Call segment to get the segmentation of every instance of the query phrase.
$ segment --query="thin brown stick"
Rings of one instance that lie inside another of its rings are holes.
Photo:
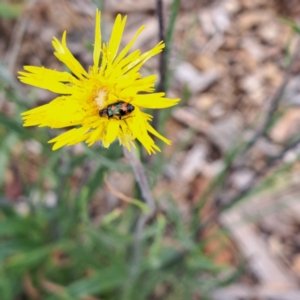
[[[284,75],[282,83],[276,91],[273,97],[270,102],[270,105],[266,114],[266,117],[261,127],[256,133],[246,146],[243,152],[243,154],[247,153],[257,142],[261,137],[265,135],[277,109],[279,105],[285,89],[289,81],[292,74],[292,69],[294,65],[296,60],[299,58],[300,50],[300,40],[297,36],[297,45],[293,55],[287,68]]]
[[[159,60],[159,68],[160,80],[157,89],[158,92],[165,92],[166,78],[166,53],[167,52],[163,51],[160,53]],[[156,11],[158,20],[159,30],[158,37],[159,35],[159,41],[164,41],[165,39],[165,28],[164,23],[163,8],[163,4],[162,0],[157,0],[156,3]],[[153,126],[156,130],[158,128],[159,120],[159,110],[154,110],[153,115]]]
[[[209,216],[207,220],[202,223],[199,227],[196,233],[196,236],[200,235],[203,231],[209,227],[215,222],[216,222],[220,212],[230,208],[242,199],[258,184],[260,179],[268,172],[280,161],[283,159],[287,152],[291,150],[296,148],[300,143],[300,137],[285,147],[278,155],[272,157],[265,165],[262,169],[259,170],[245,188],[238,192],[238,194],[228,200],[226,204],[216,209],[213,215]],[[222,203],[222,200],[217,202]]]
[[[166,69],[166,52],[162,51],[160,55],[159,68],[160,77],[160,81],[157,90],[160,92],[165,92]],[[165,30],[164,21],[163,8],[163,4],[162,0],[157,0],[156,3],[156,9],[159,27],[159,41],[164,41],[165,39]]]
[[[104,180],[104,182],[106,187],[112,195],[116,196],[117,197],[125,202],[129,203],[134,204],[135,202],[133,198],[127,196],[113,188],[111,184],[108,181],[107,177],[105,175]]]

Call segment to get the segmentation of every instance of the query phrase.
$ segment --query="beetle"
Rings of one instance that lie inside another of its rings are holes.
[[[108,119],[113,118],[121,120],[123,118],[121,117],[128,116],[133,110],[134,112],[135,107],[129,103],[121,101],[118,101],[118,102],[108,105],[107,107],[99,111],[99,116],[102,117],[108,117]]]

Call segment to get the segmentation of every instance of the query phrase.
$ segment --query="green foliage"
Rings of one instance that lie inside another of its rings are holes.
[[[297,24],[293,21],[289,19],[283,18],[281,20],[292,28],[296,33],[300,34],[300,28],[298,24]]]
[[[138,277],[130,278],[131,251],[133,236],[131,231],[132,223],[128,218],[130,214],[123,214],[97,227],[90,222],[90,218],[87,214],[87,187],[76,199],[60,198],[56,208],[50,208],[43,205],[32,207],[27,216],[22,216],[11,206],[1,208],[0,233],[0,272],[5,280],[1,282],[6,293],[1,299],[5,300],[14,299],[22,290],[22,284],[26,276],[30,277],[33,284],[44,299],[82,299],[86,296],[98,296],[102,299],[120,299],[129,284],[132,288],[126,292],[130,299],[147,299],[157,287],[165,284],[172,287],[172,295],[188,295],[195,289],[186,289],[185,281],[196,288],[196,275],[200,272],[215,274],[218,270],[212,260],[206,257],[202,250],[187,239],[185,235],[177,231],[184,227],[182,221],[177,219],[177,223],[169,223],[173,216],[161,215],[146,230],[142,245],[143,255]],[[167,227],[172,225],[174,232],[174,242],[178,243],[184,249],[185,245],[190,244],[192,251],[185,261],[166,270],[162,270],[162,265],[176,250],[162,242]],[[45,288],[44,281],[49,282],[61,287],[56,293]],[[124,227],[125,222],[130,226]]]
[[[23,6],[15,4],[11,4],[0,2],[0,18],[9,19],[13,19],[17,18],[20,14]]]

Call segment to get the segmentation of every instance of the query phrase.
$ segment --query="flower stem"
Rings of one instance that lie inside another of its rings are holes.
[[[148,205],[149,209],[147,213],[142,213],[139,218],[136,226],[134,243],[132,269],[132,274],[134,277],[137,273],[139,268],[141,252],[141,240],[143,231],[146,223],[151,218],[155,211],[155,204],[149,185],[145,172],[145,170],[141,162],[133,153],[128,151],[125,147],[123,147],[124,151],[125,158],[127,159],[133,170],[134,175],[137,182],[140,188],[144,202]]]

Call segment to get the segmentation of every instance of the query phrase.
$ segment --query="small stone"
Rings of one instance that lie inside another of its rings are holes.
[[[203,143],[194,145],[192,149],[188,151],[188,152],[184,160],[181,168],[180,169],[180,173],[179,175],[181,179],[181,181],[188,183],[192,181],[195,177],[201,170],[204,164],[205,164],[205,160],[207,155],[207,148]]]
[[[237,171],[232,175],[231,179],[233,186],[239,190],[242,190],[248,187],[249,183],[250,183],[254,176],[254,172],[253,171],[248,169],[243,169],[245,170]]]
[[[215,102],[215,97],[213,94],[207,93],[203,93],[194,101],[193,101],[196,108],[200,111],[205,111],[211,108],[212,106]]]
[[[222,151],[226,152],[233,147],[233,146],[239,137],[241,133],[242,127],[242,119],[236,114],[230,114],[225,118],[216,122],[211,127],[208,133],[209,138],[220,147]]]
[[[177,68],[175,72],[175,76],[177,80],[188,87],[193,94],[196,94],[204,91],[217,81],[220,77],[221,73],[218,69],[214,69],[203,72],[200,72],[194,67],[190,64],[186,62],[185,62],[180,65]]]

